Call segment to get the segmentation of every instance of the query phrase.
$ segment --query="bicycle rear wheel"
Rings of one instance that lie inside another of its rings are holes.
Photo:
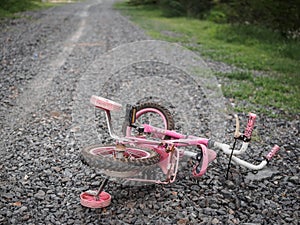
[[[170,112],[164,107],[156,103],[150,102],[146,102],[137,106],[136,113],[136,123],[139,127],[143,124],[148,124],[155,127],[167,130],[174,130],[175,128],[175,124],[172,116]],[[166,136],[159,136],[156,134],[149,134],[148,137],[154,139],[170,139],[170,137]],[[132,136],[136,136],[132,127],[128,127],[129,130],[127,130]],[[126,135],[126,130],[125,133]]]
[[[156,151],[149,149],[137,147],[132,147],[120,145],[95,145],[86,147],[82,151],[82,155],[85,161],[91,166],[103,170],[106,174],[110,176],[121,177],[127,177],[132,176],[140,172],[143,167],[150,166],[155,164],[159,162],[160,156]]]

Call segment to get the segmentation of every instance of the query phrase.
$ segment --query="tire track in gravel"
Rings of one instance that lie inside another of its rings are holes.
[[[44,66],[45,68],[44,72],[38,75],[35,79],[31,81],[26,90],[22,95],[18,97],[16,101],[16,106],[12,110],[5,120],[8,126],[12,126],[12,128],[14,124],[22,123],[28,114],[35,111],[38,106],[45,96],[47,91],[50,87],[54,77],[58,74],[58,70],[63,66],[67,58],[73,50],[75,45],[69,45],[65,44],[60,53],[56,58],[49,62],[49,64]],[[77,31],[70,35],[70,37],[64,43],[76,43],[80,38],[83,32],[86,22],[86,18],[88,15],[88,9],[94,5],[92,4],[87,4],[83,9],[78,16],[81,18]]]
[[[60,52],[46,64],[44,64],[40,70],[41,72],[33,79],[28,84],[25,88],[24,92],[16,98],[16,101],[14,105],[6,115],[3,120],[2,126],[5,127],[5,131],[10,130],[11,133],[2,133],[2,129],[0,134],[1,140],[0,145],[1,149],[7,149],[6,142],[12,134],[19,128],[23,129],[24,127],[28,125],[28,118],[35,112],[40,110],[41,106],[47,105],[47,98],[51,91],[55,78],[60,76],[60,71],[73,51],[82,36],[87,25],[86,23],[89,13],[90,8],[94,6],[102,3],[102,0],[93,0],[95,1],[90,1],[82,7],[80,6],[70,11],[65,11],[65,18],[74,17],[79,19],[76,30],[70,34],[68,38],[64,40],[64,43],[60,43],[57,47],[61,47]],[[23,31],[22,35],[27,32]],[[49,13],[52,17],[51,13]]]

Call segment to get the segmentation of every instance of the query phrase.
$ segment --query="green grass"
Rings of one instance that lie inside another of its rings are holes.
[[[50,3],[45,2],[44,4],[41,0],[0,0],[0,18],[11,18],[16,17],[16,13],[25,11],[29,11],[41,9],[47,7],[54,6],[52,5],[54,4]]]
[[[229,74],[215,74],[219,77],[229,79],[226,85],[223,85],[223,92],[226,97],[234,98],[239,101],[244,100],[249,102],[254,106],[252,107],[260,112],[272,115],[272,108],[280,109],[284,115],[287,114],[291,116],[300,115],[300,41],[284,39],[278,34],[265,29],[248,25],[240,26],[225,24],[217,24],[210,21],[199,20],[190,18],[165,18],[160,10],[152,6],[130,6],[125,3],[118,3],[115,7],[119,10],[146,31],[153,38],[173,42],[178,42],[194,51],[198,52],[204,57],[234,65],[248,72],[236,72]],[[261,71],[261,75],[253,74],[252,70]],[[236,108],[240,111],[244,108]]]
[[[250,110],[256,109],[257,111],[272,115],[272,108],[280,109],[284,114],[289,114],[291,115],[299,113],[299,85],[297,88],[297,84],[293,84],[286,81],[281,81],[275,76],[264,76],[254,75],[250,72],[234,72],[236,73],[218,74],[216,75],[226,77],[230,80],[230,85],[223,85],[223,92],[225,96],[239,100],[246,100],[251,103],[254,107]],[[237,110],[239,111],[244,109],[242,108]]]

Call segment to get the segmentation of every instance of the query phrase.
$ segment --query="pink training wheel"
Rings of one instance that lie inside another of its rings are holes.
[[[106,192],[102,191],[98,196],[93,195],[91,192],[92,191],[87,191],[80,194],[80,196],[81,202],[80,200],[81,205],[82,205],[89,208],[103,208],[109,206],[111,202],[111,195]]]
[[[111,100],[101,97],[93,95],[92,95],[90,99],[90,103],[94,105],[96,107],[111,111],[116,111],[121,110],[122,106],[122,105]]]

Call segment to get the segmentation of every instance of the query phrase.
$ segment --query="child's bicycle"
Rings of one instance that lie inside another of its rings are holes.
[[[164,107],[156,103],[150,102],[145,103],[135,106],[127,106],[125,122],[123,128],[123,137],[120,137],[115,134],[112,127],[111,111],[116,111],[121,109],[122,105],[102,97],[92,96],[90,102],[97,108],[105,111],[108,128],[110,136],[116,140],[115,144],[107,145],[95,145],[86,147],[82,151],[82,155],[85,161],[91,166],[99,169],[108,177],[115,177],[137,182],[148,182],[160,184],[167,184],[175,181],[180,159],[184,156],[191,157],[197,161],[191,172],[195,178],[204,175],[208,166],[216,157],[216,152],[210,149],[219,149],[229,156],[229,162],[227,172],[227,177],[231,160],[240,165],[252,170],[259,170],[265,167],[279,149],[279,146],[275,145],[262,162],[258,166],[236,157],[246,151],[249,144],[254,126],[256,115],[250,112],[247,126],[243,135],[239,131],[239,121],[236,115],[236,128],[233,147],[229,145],[209,139],[188,135],[188,136],[174,131],[174,122],[171,113]],[[108,206],[111,201],[111,197],[108,193],[103,191],[108,181],[106,177],[97,191],[89,191],[83,192],[80,196],[82,205],[91,208],[100,208]],[[148,168],[160,168],[164,176],[164,179],[151,179],[141,176]],[[193,146],[197,147],[197,152],[188,151],[182,147]],[[237,150],[234,149],[237,140],[242,140],[241,148]]]

